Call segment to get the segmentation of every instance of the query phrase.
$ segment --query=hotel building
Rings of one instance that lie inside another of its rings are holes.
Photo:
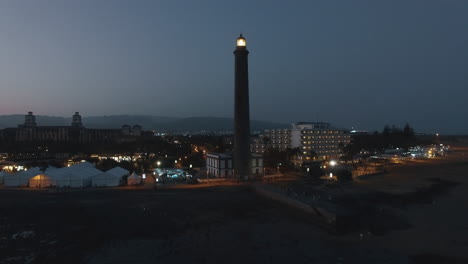
[[[323,160],[342,157],[342,148],[350,143],[350,134],[344,130],[331,127],[329,123],[317,122],[299,122],[293,124],[291,129],[283,129],[265,130],[263,134],[253,140],[251,147],[253,153],[263,153],[269,148],[275,148],[281,150],[285,150],[289,148],[299,148],[300,153],[299,158],[303,162],[315,160]]]

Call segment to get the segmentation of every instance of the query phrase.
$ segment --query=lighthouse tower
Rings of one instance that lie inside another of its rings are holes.
[[[236,43],[236,48],[234,52],[235,58],[235,91],[234,114],[234,153],[233,158],[234,176],[244,180],[250,179],[251,172],[251,168],[250,164],[251,160],[250,147],[250,126],[249,103],[249,90],[248,67],[248,55],[249,53],[246,47],[246,40],[241,34]]]

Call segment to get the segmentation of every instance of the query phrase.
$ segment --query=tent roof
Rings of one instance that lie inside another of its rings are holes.
[[[100,174],[96,175],[93,177],[93,182],[96,179],[105,178],[103,179],[109,178],[113,178],[111,179],[119,178],[119,179],[122,177],[114,174],[111,174],[107,172],[101,172]]]
[[[78,166],[74,165],[76,166],[66,167],[68,168],[63,168],[63,172],[65,176],[66,175],[83,178],[89,178],[102,173],[103,172],[93,167],[85,166]]]
[[[94,168],[95,166],[95,165],[87,161],[83,161],[85,162],[78,163],[71,166],[72,167],[90,167]]]
[[[134,178],[138,179],[142,177],[134,172],[127,178]]]
[[[115,167],[107,171],[106,172],[110,174],[112,174],[116,176],[123,177],[121,176],[128,175],[129,173],[129,171],[118,166],[116,167]]]
[[[41,170],[39,167],[33,167],[26,171],[23,171],[16,173],[16,175],[21,176],[28,177],[32,177],[43,172]]]
[[[44,173],[47,175],[57,178],[71,177],[84,179],[85,178],[89,178],[99,174],[103,172],[99,170],[93,167],[95,166],[90,163],[84,162],[82,163],[76,164],[71,166],[53,170],[48,170]],[[83,163],[88,163],[86,164]]]

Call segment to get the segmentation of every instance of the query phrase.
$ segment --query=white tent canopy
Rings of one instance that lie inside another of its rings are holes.
[[[0,170],[0,184],[3,184],[4,182],[4,177],[10,174],[2,170],[1,172]]]
[[[134,172],[127,178],[127,181],[128,185],[139,185],[142,181],[142,177]]]
[[[5,186],[25,186],[42,188],[54,186],[63,187],[84,187],[91,186],[91,181],[92,177],[103,173],[103,172],[95,168],[93,164],[88,162],[81,162],[83,163],[76,164],[69,167],[62,168],[48,167],[43,173],[40,168],[35,167],[27,171],[23,171],[15,174],[8,174],[3,177],[4,178]]]
[[[120,167],[116,167],[114,168],[109,170],[105,172],[98,175],[93,176],[92,179],[92,186],[119,186],[123,181],[124,177],[125,177],[129,175],[129,171]]]
[[[83,161],[83,162],[72,165],[71,167],[78,168],[86,167],[91,168],[95,168],[95,165],[87,161]]]
[[[57,186],[62,187],[86,187],[91,186],[91,178],[102,173],[102,172],[94,167],[94,165],[88,162],[81,162],[83,163],[76,164],[70,167],[60,169],[60,171],[55,175],[57,178]]]
[[[120,177],[124,177],[129,175],[130,173],[129,171],[123,168],[117,166],[107,171],[106,172],[113,175]]]
[[[29,179],[29,187],[43,188],[52,187],[57,185],[57,181],[55,178],[45,174],[37,174]]]
[[[4,185],[7,186],[12,187],[27,186],[29,183],[29,179],[37,175],[42,173],[40,168],[36,167],[35,167],[25,171],[23,171],[16,173],[9,174],[4,176]]]
[[[121,184],[123,177],[114,175],[107,172],[103,172],[103,173],[97,175],[92,178],[92,186],[104,186],[113,187],[118,186]]]

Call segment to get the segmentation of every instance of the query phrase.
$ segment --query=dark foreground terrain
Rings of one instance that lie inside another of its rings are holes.
[[[234,186],[184,190],[165,190],[156,192],[149,190],[111,190],[56,192],[5,190],[0,191],[1,218],[0,235],[0,263],[156,263],[160,262],[175,263],[191,262],[206,263],[239,263],[247,260],[258,263],[283,263],[293,260],[299,263],[358,263],[363,261],[389,263],[406,263],[406,256],[396,254],[385,248],[371,247],[364,241],[343,240],[315,227],[304,215],[258,196],[245,187]]]
[[[353,184],[357,188],[368,190],[373,195],[349,196],[349,200],[338,200],[337,204],[353,209],[363,204],[378,208],[380,204],[392,212],[389,216],[405,223],[401,228],[387,228],[382,232],[366,232],[366,226],[380,226],[375,222],[392,222],[384,213],[370,222],[368,218],[374,214],[366,214],[364,210],[353,218],[357,228],[348,230],[345,234],[337,235],[318,227],[308,215],[260,196],[247,186],[219,186],[203,188],[151,190],[111,189],[55,191],[51,190],[36,190],[0,189],[0,263],[351,263],[468,263],[468,172],[464,154],[460,152],[456,160],[445,160],[407,165],[390,170],[389,174]]]

